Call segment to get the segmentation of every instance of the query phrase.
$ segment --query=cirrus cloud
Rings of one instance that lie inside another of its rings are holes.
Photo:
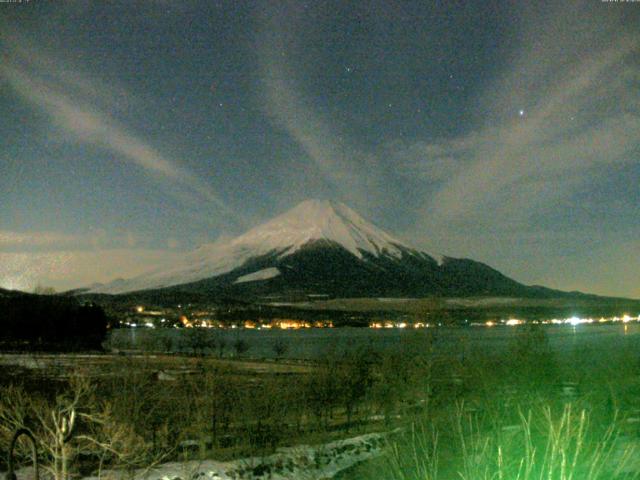
[[[62,65],[60,61],[50,54],[46,55],[28,38],[4,28],[0,41],[4,51],[4,60],[0,67],[0,77],[21,97],[47,114],[53,125],[63,130],[75,141],[100,147],[114,154],[117,159],[134,164],[159,178],[183,186],[186,193],[198,195],[193,201],[204,200],[216,206],[216,210],[221,212],[229,218],[237,216],[208,184],[175,160],[168,158],[100,106],[113,96],[100,80],[92,80]],[[124,98],[132,97],[119,89],[118,96]]]

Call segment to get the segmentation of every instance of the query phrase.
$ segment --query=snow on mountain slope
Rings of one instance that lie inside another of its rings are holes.
[[[285,213],[252,229],[230,241],[205,244],[188,254],[173,268],[158,270],[128,280],[111,283],[92,290],[95,293],[118,293],[177,285],[213,277],[227,273],[245,264],[250,259],[270,254],[282,257],[294,253],[311,241],[325,240],[337,243],[361,260],[364,252],[377,256],[384,255],[400,258],[404,251],[416,252],[382,230],[369,223],[344,204],[330,201],[307,200]]]
[[[234,281],[235,284],[255,281],[262,280],[266,280],[280,275],[279,269],[275,267],[270,267],[245,275],[241,276]]]
[[[282,254],[290,254],[312,240],[329,240],[337,243],[361,259],[363,250],[377,256],[386,250],[388,254],[399,257],[401,252],[398,246],[403,246],[401,242],[380,229],[369,223],[344,204],[330,201],[307,200],[291,210],[249,231],[233,240],[232,244],[263,248],[267,250],[285,250]]]

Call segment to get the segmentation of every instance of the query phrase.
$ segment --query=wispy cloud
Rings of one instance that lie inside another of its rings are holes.
[[[447,181],[459,174],[466,166],[478,145],[481,139],[470,137],[436,143],[432,143],[422,140],[410,142],[397,140],[385,145],[384,155],[392,160],[400,176],[417,180],[421,182],[435,184]]]
[[[86,287],[97,282],[105,283],[118,278],[128,278],[147,272],[151,264],[159,268],[163,266],[170,267],[183,256],[181,252],[163,250],[123,248],[125,249],[85,250],[64,250],[56,252],[26,253],[0,253],[0,288],[30,291],[37,285],[53,286],[59,291],[74,288]]]
[[[106,110],[99,106],[113,97],[112,90],[99,81],[84,76],[80,73],[64,67],[59,60],[35,48],[28,38],[6,30],[1,37],[4,56],[0,69],[0,75],[20,96],[46,113],[53,124],[67,133],[75,141],[98,146],[112,152],[117,159],[134,164],[159,178],[184,187],[188,192],[197,194],[200,198],[215,205],[225,215],[231,216],[232,212],[225,203],[208,184],[174,160],[168,158],[134,132],[132,128],[117,120]],[[116,96],[127,98],[132,97],[119,91]]]
[[[516,48],[513,61],[489,90],[481,93],[478,105],[486,111],[486,124],[469,135],[432,144],[420,143],[404,147],[404,167],[408,172],[417,171],[437,182],[436,188],[427,191],[425,201],[430,214],[422,228],[433,230],[472,225],[490,225],[494,228],[510,227],[520,222],[527,223],[530,218],[561,202],[567,202],[582,189],[591,188],[607,177],[609,165],[636,162],[640,140],[640,93],[637,88],[640,52],[640,39],[637,34],[616,28],[615,18],[597,18],[605,26],[594,26],[596,18],[576,18],[575,11],[552,10],[543,17],[527,17],[524,22],[528,27],[521,35],[522,43]],[[576,22],[591,36],[579,34]]]
[[[0,231],[0,248],[27,247],[44,247],[61,246],[78,243],[81,240],[75,235],[66,234],[55,232],[47,232],[27,233],[11,231]]]
[[[262,93],[265,112],[277,126],[287,132],[302,150],[325,182],[329,182],[345,199],[362,204],[366,204],[366,189],[367,177],[371,176],[376,165],[367,162],[367,156],[344,136],[340,134],[334,120],[315,106],[300,85],[296,66],[296,58],[300,37],[305,33],[299,31],[304,10],[304,6],[291,2],[286,2],[278,7],[275,3],[264,10],[260,19],[262,23],[261,34],[259,38],[259,55],[263,89]]]
[[[134,248],[149,244],[148,240],[131,231],[116,231],[108,232],[102,228],[93,228],[83,233],[68,233],[52,231],[24,231],[0,230],[0,251],[59,251],[71,248],[88,250],[89,249],[97,250],[109,248]]]

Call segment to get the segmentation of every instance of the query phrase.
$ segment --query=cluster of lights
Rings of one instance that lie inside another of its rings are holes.
[[[122,324],[124,325],[131,328],[139,328],[137,327],[156,329],[156,325],[152,322],[148,322],[150,321],[140,323],[136,322],[131,322],[127,321]]]
[[[275,319],[270,323],[260,323],[248,320],[240,324],[233,324],[226,328],[264,329],[278,328],[283,329],[319,328],[332,328],[334,324],[330,321],[317,321],[312,323],[307,321],[283,319]],[[583,318],[576,316],[561,319],[535,320],[530,323],[576,326],[583,324],[620,322],[624,323],[635,322],[640,322],[640,315],[635,317],[625,314],[620,316],[593,318]],[[369,328],[376,329],[430,328],[432,324],[421,322],[409,323],[402,321],[376,321],[369,324]],[[189,328],[197,327],[204,328],[225,328],[222,324],[206,319],[188,319],[185,315],[181,315],[179,319],[183,326]],[[526,320],[515,318],[498,320],[489,320],[483,323],[471,323],[472,326],[479,326],[492,327],[497,325],[516,326],[526,324]],[[147,321],[143,323],[125,322],[125,325],[132,327],[139,327],[155,328],[155,323]],[[162,315],[160,311],[146,311],[144,306],[136,306],[135,311],[139,314]],[[163,317],[162,324],[167,320]]]
[[[247,320],[243,322],[227,325],[209,318],[196,318],[204,315],[201,311],[188,318],[185,314],[179,316],[178,320],[182,327],[187,328],[226,328],[237,329],[239,328],[260,330],[265,329],[298,329],[321,328],[333,328],[333,322],[330,320],[310,321],[291,319],[274,319],[267,323],[251,320]],[[156,328],[156,324],[146,318],[139,319],[136,321],[126,320],[121,323],[125,326],[135,328],[139,327]],[[138,306],[134,308],[136,313],[155,314],[159,315],[163,312],[155,312],[146,310],[144,306]],[[167,318],[162,318],[160,322],[165,323]]]
[[[398,328],[402,329],[409,328],[413,328],[417,329],[422,328],[429,328],[431,325],[428,323],[418,322],[414,323],[400,322],[384,321],[386,322],[373,322],[369,324],[369,328],[376,329],[389,329]]]
[[[530,322],[532,323],[576,326],[581,324],[604,323],[612,323],[617,322],[628,323],[633,321],[640,322],[640,315],[633,317],[627,314],[620,317],[619,316],[607,317],[601,317],[598,319],[590,318],[583,318],[574,316],[563,319],[554,319]],[[480,325],[490,327],[500,324],[508,326],[517,326],[527,323],[525,320],[513,318],[497,321],[487,321],[483,324],[472,323],[475,326]]]

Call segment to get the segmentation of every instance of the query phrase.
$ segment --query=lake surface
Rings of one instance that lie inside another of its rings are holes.
[[[500,325],[492,327],[443,327],[419,329],[379,329],[359,328],[305,329],[296,330],[206,329],[206,336],[213,348],[210,353],[219,351],[214,345],[224,344],[223,356],[228,357],[236,354],[234,345],[240,340],[249,347],[243,356],[258,358],[275,358],[275,344],[284,345],[283,358],[298,359],[314,359],[359,348],[371,348],[380,351],[402,351],[408,353],[419,353],[431,348],[438,352],[461,355],[477,350],[497,353],[513,346],[520,336],[527,334],[527,325],[511,326]],[[569,354],[577,349],[601,354],[640,349],[640,323],[630,323],[567,325],[540,325],[552,351],[558,354]],[[113,348],[124,350],[137,349],[162,349],[162,337],[171,337],[171,349],[176,352],[191,351],[191,343],[187,337],[190,333],[185,329],[137,329],[115,329],[111,334]]]

